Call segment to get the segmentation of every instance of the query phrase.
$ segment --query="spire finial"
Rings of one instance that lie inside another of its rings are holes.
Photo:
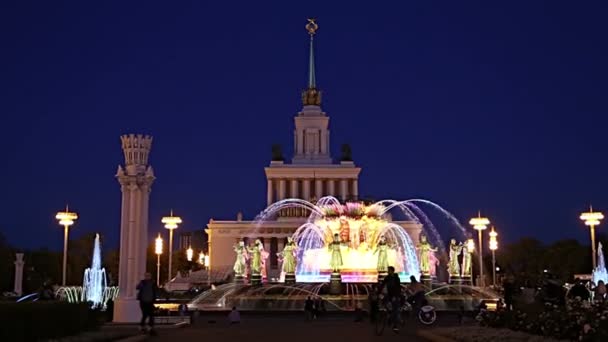
[[[308,22],[305,27],[310,37],[309,65],[309,70],[307,91],[306,89],[302,95],[303,105],[314,105],[319,106],[321,103],[321,93],[317,90],[316,85],[315,63],[314,58],[314,49],[313,38],[316,33],[318,29],[318,25],[315,18],[307,18]]]

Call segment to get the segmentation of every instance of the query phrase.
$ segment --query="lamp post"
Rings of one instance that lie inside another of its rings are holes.
[[[478,217],[472,218],[469,223],[473,226],[474,229],[478,231],[479,255],[480,285],[481,287],[485,286],[484,282],[483,273],[483,254],[482,235],[482,231],[485,230],[490,223],[489,219],[481,216],[478,212]]]
[[[69,227],[74,224],[74,221],[78,218],[77,214],[73,212],[69,212],[67,205],[65,211],[56,213],[56,219],[60,222],[58,223],[64,227],[64,247],[63,254],[62,277],[62,285],[64,286],[66,285],[67,263],[67,255],[68,239],[68,235]]]
[[[163,251],[163,241],[161,237],[160,232],[155,240],[155,253],[157,256],[157,286],[160,286],[160,257]]]
[[[193,254],[194,252],[190,245],[189,247],[186,251],[186,256],[188,261],[191,262],[193,258]]]
[[[594,212],[590,205],[590,211],[581,214],[580,219],[583,220],[585,225],[590,227],[591,240],[592,250],[592,261],[593,269],[595,269],[597,265],[596,264],[596,255],[595,232],[595,226],[600,224],[600,222],[604,217],[601,212]]]
[[[493,226],[489,234],[490,238],[489,245],[489,247],[492,253],[492,259],[493,279],[493,285],[495,288],[496,284],[496,268],[495,251],[498,249],[497,234],[494,227]]]
[[[204,266],[204,260],[205,256],[204,252],[201,251],[198,256],[198,263],[202,266]]]
[[[169,248],[168,246],[169,253],[168,276],[168,281],[171,282],[172,272],[172,260],[173,238],[173,230],[178,228],[178,224],[182,223],[181,217],[173,216],[173,212],[171,210],[170,216],[163,217],[161,221],[164,225],[165,228],[169,230]]]

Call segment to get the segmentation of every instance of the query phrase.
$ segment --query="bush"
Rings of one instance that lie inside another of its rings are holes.
[[[84,331],[97,329],[101,323],[99,311],[89,309],[89,305],[85,303],[73,303],[54,301],[48,301],[46,302],[14,303],[0,303],[0,341],[36,341],[47,339],[59,338],[78,334]]]
[[[483,312],[477,317],[481,325],[496,328],[507,328],[532,334],[559,339],[586,341],[608,341],[608,302],[603,302],[592,304],[578,299],[570,301],[566,306],[560,306],[548,303],[541,308],[535,307],[525,307],[515,311]]]

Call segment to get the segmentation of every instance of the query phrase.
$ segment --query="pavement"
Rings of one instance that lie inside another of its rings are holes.
[[[248,316],[244,313],[241,318],[241,323],[237,325],[228,325],[225,315],[201,316],[190,326],[180,329],[158,329],[158,336],[148,338],[147,341],[164,342],[180,342],[212,340],[217,341],[243,341],[247,340],[260,341],[268,340],[294,342],[320,342],[325,341],[346,342],[369,341],[373,339],[391,340],[424,341],[429,340],[419,336],[417,332],[433,329],[422,325],[411,317],[397,335],[387,327],[382,336],[375,336],[374,327],[369,321],[359,322],[354,322],[353,316],[346,315],[322,317],[313,321],[305,321],[304,315],[258,315]],[[449,326],[457,323],[456,317],[450,316],[446,317],[438,316],[438,322],[433,326]]]

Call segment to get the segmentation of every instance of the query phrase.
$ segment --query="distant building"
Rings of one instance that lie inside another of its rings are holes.
[[[207,236],[204,231],[196,230],[197,231],[183,232],[179,232],[178,247],[181,250],[185,250],[191,247],[194,251],[198,252],[202,251],[207,254],[208,250],[207,241]]]
[[[294,154],[290,163],[285,160],[280,146],[274,146],[272,150],[272,159],[265,171],[267,183],[267,205],[289,198],[298,198],[313,202],[322,197],[331,195],[342,201],[359,201],[358,179],[361,168],[356,166],[352,159],[349,145],[343,145],[341,156],[337,162],[331,157],[330,145],[329,116],[321,109],[321,92],[316,83],[313,43],[310,39],[310,52],[308,85],[302,94],[302,110],[294,117]],[[276,253],[282,251],[287,237],[291,237],[297,228],[306,222],[309,212],[301,208],[287,208],[279,213],[278,217],[260,223],[243,219],[242,214],[238,214],[235,220],[218,220],[210,219],[206,231],[209,237],[210,269],[215,272],[230,272],[235,259],[233,247],[238,241],[244,240],[247,245],[254,239],[261,239],[266,251],[270,252],[268,273],[270,277],[276,277],[278,263]],[[402,226],[413,240],[417,240],[423,225],[412,221],[396,222]]]

